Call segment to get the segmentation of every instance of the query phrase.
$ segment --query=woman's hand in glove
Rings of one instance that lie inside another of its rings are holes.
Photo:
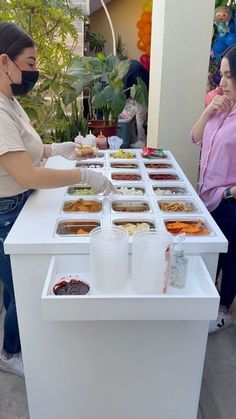
[[[93,190],[98,194],[103,194],[106,196],[112,193],[117,193],[117,190],[110,180],[105,176],[102,174],[86,168],[82,168],[80,169],[81,175],[81,183],[86,184],[87,184],[92,187]]]
[[[77,156],[75,152],[76,144],[73,142],[64,142],[62,143],[52,143],[51,146],[51,156],[61,156],[69,160],[78,160]]]

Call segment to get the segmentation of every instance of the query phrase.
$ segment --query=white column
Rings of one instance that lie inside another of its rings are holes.
[[[215,0],[183,0],[179,1],[169,0],[153,0],[152,35],[151,62],[150,76],[149,99],[148,145],[162,147],[172,151],[191,182],[195,185],[197,180],[199,156],[199,148],[192,145],[188,140],[188,134],[193,124],[203,110],[207,79],[214,10]]]

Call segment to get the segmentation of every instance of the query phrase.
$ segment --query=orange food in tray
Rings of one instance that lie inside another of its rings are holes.
[[[81,199],[71,202],[65,204],[63,210],[66,212],[100,212],[102,208],[102,204],[99,202],[95,200],[88,200]]]
[[[170,233],[175,234],[185,233],[189,235],[209,235],[210,233],[208,229],[202,221],[198,220],[199,221],[183,221],[185,222],[177,221],[169,221],[165,223],[167,229]]]

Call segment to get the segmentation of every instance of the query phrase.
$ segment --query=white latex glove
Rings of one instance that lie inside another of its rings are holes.
[[[93,190],[98,194],[103,194],[106,196],[112,193],[117,193],[117,190],[110,180],[105,176],[102,174],[86,168],[80,168],[81,176],[81,183],[86,184],[87,184],[92,187]]]
[[[78,160],[78,156],[77,158],[75,151],[76,145],[74,142],[65,142],[61,143],[52,143],[51,146],[51,156],[61,156],[69,160]]]

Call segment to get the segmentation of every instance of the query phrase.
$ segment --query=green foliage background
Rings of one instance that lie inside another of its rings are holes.
[[[30,94],[20,100],[25,110],[30,117],[34,126],[45,142],[58,141],[67,141],[77,135],[78,131],[82,129],[84,135],[87,128],[86,123],[79,111],[75,100],[78,95],[76,88],[76,83],[73,88],[74,78],[68,74],[68,69],[74,56],[74,52],[78,39],[78,34],[74,24],[74,20],[85,20],[86,18],[83,11],[80,8],[72,7],[69,0],[0,0],[0,21],[12,21],[20,26],[31,35],[35,42],[37,49],[37,58],[40,75],[40,82],[38,88],[33,90]],[[63,101],[63,96],[71,94],[71,101],[66,102],[72,104],[69,108],[64,106]],[[70,48],[67,42],[69,39],[72,46]]]

